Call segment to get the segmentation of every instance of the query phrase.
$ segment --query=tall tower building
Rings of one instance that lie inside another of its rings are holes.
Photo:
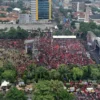
[[[72,7],[73,11],[80,12],[78,11],[83,11],[84,13],[85,7],[85,2],[79,2],[73,1],[72,3]]]
[[[90,6],[92,5],[90,4],[86,4],[86,7],[85,18],[84,22],[89,22],[89,16],[92,15],[92,11]]]
[[[63,0],[63,5],[64,9],[68,9],[70,0]]]
[[[52,1],[50,0],[31,0],[31,20],[33,23],[39,20],[46,19],[51,20],[51,19],[52,13],[51,15],[52,12],[51,8],[52,10],[51,4],[52,6]]]

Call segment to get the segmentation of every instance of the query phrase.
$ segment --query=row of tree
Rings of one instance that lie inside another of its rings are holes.
[[[31,82],[35,81],[38,82],[38,80],[42,80],[40,79],[47,80],[54,80],[65,81],[74,80],[72,81],[87,80],[89,79],[94,80],[100,80],[100,65],[90,65],[79,67],[80,66],[70,65],[65,65],[63,64],[58,67],[60,68],[54,69],[48,70],[48,69],[42,66],[38,67],[35,65],[30,65],[23,75],[22,78],[27,84],[27,82]]]
[[[33,64],[29,66],[28,66],[24,73],[23,73],[21,77],[25,82],[26,83],[35,82],[33,81],[38,82],[38,80],[52,80],[67,81],[72,80],[76,81],[81,80],[89,80],[87,79],[96,80],[100,80],[100,65],[90,65],[84,66],[70,65],[66,65],[62,64],[56,69],[47,69],[46,67],[42,66],[38,66],[34,64]],[[17,76],[19,76],[15,67],[9,62],[8,62],[6,63],[5,63],[3,67],[0,67],[0,82],[2,82],[2,80],[7,80],[13,83],[14,82],[16,82]]]
[[[89,31],[95,32],[94,33],[95,35],[100,36],[99,32],[100,34],[100,26],[95,24],[94,22],[87,23],[81,22],[80,25],[79,34],[80,32],[84,33],[80,36],[84,39],[86,39],[87,33]]]
[[[60,65],[57,69],[47,69],[46,67],[40,66],[36,66],[35,64],[31,64],[33,65],[28,66],[26,71],[25,71],[21,77],[24,81],[26,83],[30,83],[36,81],[34,82],[38,82],[38,80],[52,80],[67,81],[72,80],[76,81],[81,80],[89,80],[87,79],[96,80],[100,80],[100,65],[90,65],[79,67],[81,66],[71,65],[63,65],[65,64]],[[14,81],[15,83],[18,75],[16,68],[10,63],[8,63],[6,64],[2,67],[0,67],[0,82],[2,82],[2,80],[7,80],[13,83]]]
[[[0,39],[26,39],[28,36],[28,32],[25,30],[19,27],[16,28],[18,29],[16,29],[12,27],[11,27],[9,31],[1,31],[0,34]]]
[[[84,66],[70,65],[66,65],[62,64],[56,69],[49,69],[43,66],[38,66],[35,64],[31,64],[33,65],[27,66],[27,69],[20,78],[22,78],[24,82],[28,84],[29,83],[33,83],[33,100],[43,100],[41,99],[48,100],[73,100],[74,96],[66,91],[66,89],[64,89],[64,85],[63,82],[67,82],[73,80],[71,81],[88,80],[88,79],[95,80],[100,80],[100,65],[90,65]],[[9,81],[13,83],[14,83],[18,80],[17,79],[18,74],[16,68],[9,62],[5,63],[2,68],[1,66],[0,68],[0,81],[5,80]],[[26,100],[26,98],[25,94],[21,91],[20,91],[14,87],[7,92],[7,94],[0,94],[0,98],[4,98],[1,100],[18,100],[16,99],[22,100]]]

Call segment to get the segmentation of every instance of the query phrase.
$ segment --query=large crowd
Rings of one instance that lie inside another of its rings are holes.
[[[24,40],[20,39],[15,39],[17,40],[13,39],[0,39],[0,48],[2,48],[9,49],[7,48],[14,49],[23,50],[25,48],[24,45]]]
[[[44,38],[40,38],[40,40],[38,42],[37,48],[39,52],[38,55],[38,57],[36,57],[36,63],[38,64],[45,65],[49,68],[56,68],[61,64],[69,64],[84,65],[93,64],[94,62],[88,54],[87,56],[87,52],[82,44],[79,40],[75,39],[60,39]],[[0,60],[3,57],[4,60],[8,60],[8,58],[12,59],[12,63],[13,61],[17,67],[18,66],[23,66],[21,67],[20,68],[22,68],[21,70],[26,67],[26,65],[30,64],[30,62],[33,62],[27,57],[26,57],[24,52],[25,48],[24,41],[20,39],[16,40],[11,40],[7,39],[7,40],[0,39],[0,48],[4,49],[4,52],[0,51],[1,52],[1,56]],[[19,69],[20,71],[19,67],[18,67],[18,71]],[[18,51],[18,53],[15,52]]]
[[[39,53],[37,61],[37,63],[42,64],[44,64],[48,66],[49,67],[56,67],[60,65],[61,64],[69,64],[84,65],[93,64],[94,62],[91,58],[89,54],[85,49],[81,42],[79,40],[75,39],[51,39],[41,38],[39,42],[38,49]]]
[[[25,48],[24,41],[20,39],[14,40],[9,40],[11,39],[6,40],[0,39],[0,61],[2,64],[0,65],[2,65],[7,62],[10,62],[16,67],[17,71],[22,73],[26,68],[26,67],[32,63],[34,62],[32,61],[30,56],[28,56],[25,52]]]
[[[100,84],[98,84],[94,81],[95,82],[91,82],[83,81],[85,82],[81,81],[79,82],[71,82],[69,83],[70,85],[68,88],[65,83],[65,87],[66,86],[69,92],[73,92],[75,95],[77,99],[78,100],[100,100]]]

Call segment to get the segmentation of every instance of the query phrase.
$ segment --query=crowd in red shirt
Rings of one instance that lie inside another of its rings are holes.
[[[46,66],[55,68],[59,66],[61,64],[70,64],[85,65],[92,64],[94,63],[92,59],[90,58],[88,58],[86,51],[84,47],[79,40],[75,39],[52,39],[40,38],[38,49],[39,50],[39,54],[38,58],[37,63],[41,64],[45,64]]]

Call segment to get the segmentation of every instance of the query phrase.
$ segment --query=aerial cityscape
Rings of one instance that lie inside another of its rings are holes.
[[[0,0],[0,100],[100,100],[100,32],[100,0]]]

